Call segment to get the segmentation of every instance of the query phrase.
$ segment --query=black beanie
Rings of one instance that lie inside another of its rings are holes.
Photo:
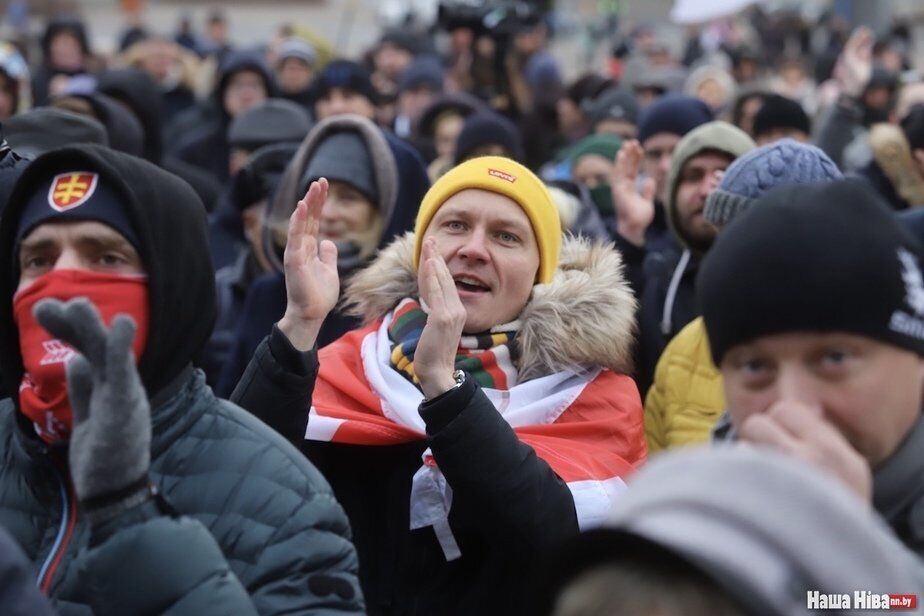
[[[872,338],[924,355],[924,282],[920,267],[920,245],[893,215],[890,209],[864,181],[844,180],[822,184],[783,186],[756,199],[754,206],[733,221],[720,235],[706,257],[696,284],[713,358],[717,366],[730,348],[762,336],[792,331],[847,332]]]
[[[802,131],[808,136],[811,132],[811,125],[810,120],[803,108],[797,101],[775,94],[771,94],[764,97],[764,102],[756,114],[753,121],[753,134],[755,139],[775,129],[793,129]]]
[[[521,133],[515,124],[505,117],[492,111],[479,111],[465,119],[463,126],[457,140],[455,154],[455,165],[463,162],[472,156],[479,147],[493,145],[500,145],[506,149],[508,157],[521,162],[524,155]]]

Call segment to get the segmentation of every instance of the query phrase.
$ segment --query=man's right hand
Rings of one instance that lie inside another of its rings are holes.
[[[617,219],[617,232],[624,238],[637,246],[643,246],[645,242],[645,232],[654,219],[655,211],[654,197],[655,183],[653,178],[647,178],[643,181],[640,192],[637,188],[638,177],[644,152],[638,140],[630,140],[623,143],[617,155],[611,176],[611,188]]]
[[[277,325],[293,346],[300,351],[307,351],[313,348],[324,320],[337,303],[340,289],[337,265],[337,249],[334,243],[328,240],[319,241],[320,213],[328,194],[328,181],[323,178],[311,184],[304,198],[298,202],[290,219],[287,242],[283,258],[287,296],[286,313]]]
[[[869,504],[872,500],[872,473],[868,462],[824,416],[820,409],[804,404],[777,402],[766,412],[752,415],[743,422],[739,430],[739,438],[744,441],[774,448],[816,467],[838,478],[865,503]]]
[[[872,51],[875,40],[872,32],[867,27],[860,27],[853,32],[846,43],[835,68],[835,77],[843,93],[854,98],[859,98],[867,86],[872,75]]]

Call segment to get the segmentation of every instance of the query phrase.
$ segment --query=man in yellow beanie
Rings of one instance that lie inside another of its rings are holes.
[[[504,157],[472,158],[445,174],[423,198],[414,233],[398,239],[349,281],[344,294],[346,306],[366,324],[317,352],[313,350],[318,327],[340,296],[335,247],[316,238],[326,181],[315,183],[293,213],[285,256],[287,312],[258,350],[232,398],[293,439],[326,476],[349,516],[360,560],[361,580],[369,614],[506,614],[522,612],[529,570],[551,546],[605,519],[625,485],[623,480],[646,456],[638,389],[629,377],[635,301],[622,275],[620,256],[611,248],[571,239],[563,241],[557,211],[544,184],[526,168]]]

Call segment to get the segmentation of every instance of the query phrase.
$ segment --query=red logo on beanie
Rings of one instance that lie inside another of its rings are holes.
[[[517,177],[508,173],[494,169],[489,169],[488,172],[489,175],[495,177],[505,180],[513,184],[517,179]]]
[[[98,177],[97,173],[81,172],[69,172],[55,176],[48,193],[48,204],[57,211],[62,212],[73,209],[83,204],[93,195],[98,183]]]

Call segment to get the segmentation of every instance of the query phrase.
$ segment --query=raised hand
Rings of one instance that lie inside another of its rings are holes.
[[[616,158],[611,175],[611,188],[617,219],[617,232],[627,240],[638,246],[645,245],[644,233],[653,220],[655,213],[654,195],[655,191],[655,183],[653,178],[647,178],[642,182],[641,191],[637,188],[638,177],[644,152],[638,140],[629,140],[622,144]]]
[[[777,403],[766,412],[750,416],[743,423],[738,434],[742,440],[774,448],[814,466],[839,478],[865,502],[870,504],[872,496],[872,476],[869,464],[834,426],[824,418],[820,410],[804,405],[789,403]]]
[[[298,202],[290,219],[287,241],[283,259],[287,294],[287,305],[285,314],[277,325],[295,347],[302,351],[310,350],[314,345],[323,322],[338,301],[340,287],[337,266],[337,249],[334,243],[328,240],[319,241],[320,213],[328,194],[328,181],[322,178],[311,184],[304,198]]]
[[[872,72],[872,53],[875,40],[872,31],[865,27],[859,27],[852,33],[838,59],[834,74],[836,79],[844,93],[855,98],[861,95],[869,82]]]
[[[430,399],[452,388],[455,383],[453,376],[456,354],[467,316],[466,310],[460,299],[453,279],[443,258],[437,251],[434,239],[427,239],[423,244],[418,279],[420,298],[430,311],[414,355],[414,369],[425,397]]]
[[[136,330],[135,322],[126,315],[116,315],[109,330],[105,327],[95,306],[85,298],[76,298],[65,303],[55,299],[46,299],[35,306],[35,316],[41,326],[80,352],[67,363],[68,392],[74,420],[69,449],[70,471],[77,496],[83,503],[120,495],[116,502],[107,502],[107,509],[127,508],[148,496],[147,481],[150,458],[151,424],[149,403],[138,373],[132,351],[132,344]]]

